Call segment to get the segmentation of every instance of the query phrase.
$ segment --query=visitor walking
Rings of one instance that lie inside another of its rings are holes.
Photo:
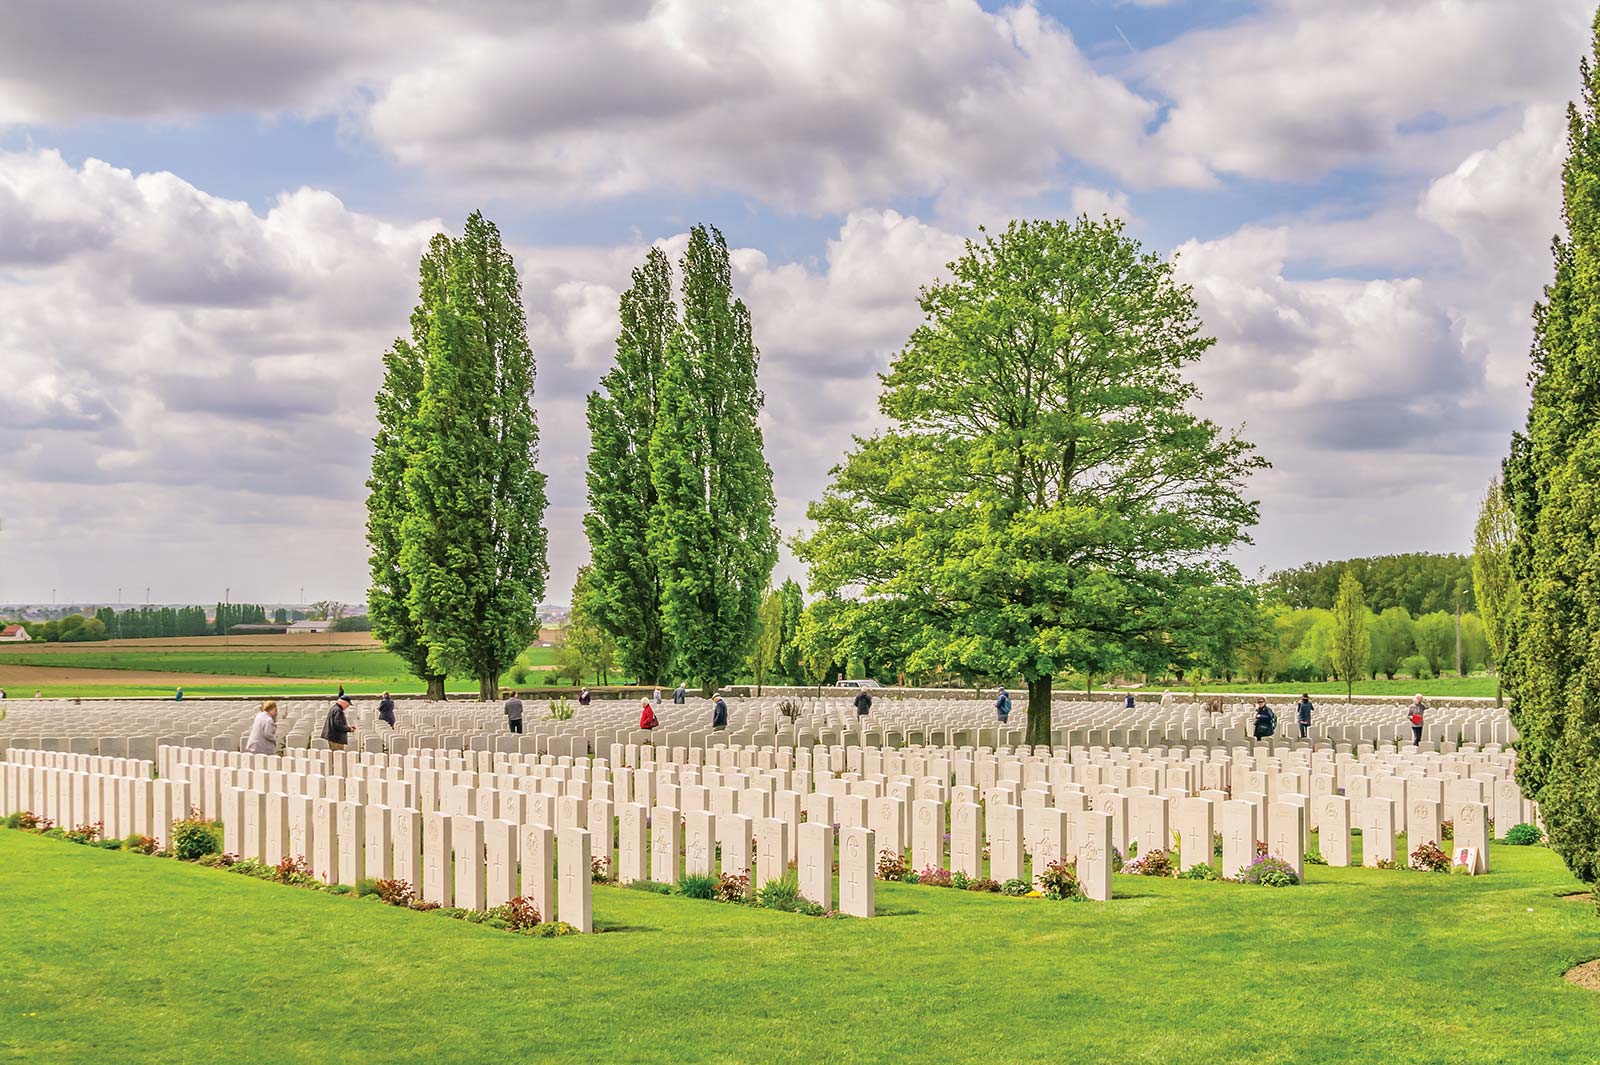
[[[340,683],[336,697],[338,699],[342,699],[346,698],[344,686]]]
[[[1006,724],[1013,705],[1006,689],[1002,685],[999,689],[997,698],[994,705],[996,710],[999,723]]]
[[[182,701],[184,697],[183,689],[180,685],[176,690],[175,697],[175,701]],[[37,691],[35,698],[39,698],[39,694]]]
[[[523,734],[524,707],[522,701],[513,693],[512,696],[505,701],[504,710],[510,732],[518,734]]]
[[[1160,698],[1160,706],[1163,711],[1168,710],[1174,705],[1174,698],[1170,689],[1166,689]]]
[[[712,727],[714,731],[721,731],[727,729],[728,719],[728,707],[720,691],[716,696],[713,707],[713,716]]]
[[[1131,710],[1135,709],[1135,696],[1130,692],[1125,696],[1124,709]]]
[[[1312,720],[1313,706],[1308,693],[1303,693],[1297,707],[1297,715],[1300,738],[1305,740]]]
[[[396,726],[395,707],[391,694],[385,690],[378,706],[378,719],[393,728]]]
[[[1420,747],[1422,740],[1424,721],[1424,716],[1428,708],[1424,702],[1422,694],[1418,693],[1414,696],[1413,703],[1409,706],[1408,718],[1412,728],[1415,745]]]
[[[650,699],[641,699],[640,730],[652,730],[658,726],[659,722]]]
[[[673,696],[673,701],[675,705],[682,705],[686,703],[686,687],[681,681],[674,691]]]
[[[349,722],[346,713],[351,703],[347,697],[340,696],[333,703],[326,717],[321,738],[327,741],[331,750],[340,751],[345,749],[351,732],[355,730],[355,726]]]
[[[1257,741],[1269,738],[1274,734],[1277,722],[1276,715],[1267,704],[1265,698],[1258,698],[1255,711],[1253,735]]]
[[[253,720],[245,751],[249,753],[263,755],[277,755],[276,724],[278,706],[274,700],[266,700],[261,705]]]
[[[853,701],[853,705],[857,713],[858,719],[867,716],[870,710],[872,703],[872,699],[869,693],[865,689],[861,689]]]
[[[591,692],[585,687],[581,689],[578,698],[579,705],[584,706],[590,705],[591,699]]]
[[[662,702],[662,694],[661,689],[658,687],[653,690],[652,696],[650,697],[651,705]]]

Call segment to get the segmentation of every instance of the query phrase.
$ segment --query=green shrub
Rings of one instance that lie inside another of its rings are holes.
[[[1076,901],[1086,898],[1076,874],[1076,864],[1063,859],[1058,859],[1050,864],[1035,878],[1042,893],[1047,899]]]
[[[800,895],[796,877],[792,873],[780,879],[769,881],[756,892],[756,901],[759,907],[787,912],[795,912],[803,900]]]
[[[5,828],[15,830],[22,828],[22,815],[19,811],[6,816],[1,823]]]
[[[194,862],[208,855],[221,853],[221,843],[214,823],[196,818],[174,821],[171,840],[175,856],[181,861]]]
[[[1175,876],[1176,868],[1169,851],[1157,848],[1149,851],[1126,863],[1122,871],[1131,875],[1162,877]]]
[[[1527,823],[1520,823],[1507,830],[1503,841],[1508,845],[1521,846],[1538,845],[1544,841],[1544,833],[1535,825]]]
[[[510,677],[514,685],[520,687],[526,684],[529,675],[529,671],[526,665],[519,663],[510,668]]]
[[[1314,849],[1304,852],[1303,859],[1306,864],[1327,866],[1328,862],[1321,854],[1319,849]]]
[[[363,897],[378,895],[378,881],[373,878],[361,878],[356,881],[355,890],[358,897]]]
[[[997,880],[986,877],[969,880],[966,889],[970,891],[996,893],[1001,890],[1001,886]]]
[[[1199,863],[1178,874],[1178,879],[1207,881],[1215,881],[1221,878],[1213,866],[1208,863]]]
[[[649,880],[635,880],[623,885],[629,889],[665,895],[673,894],[673,885]]]
[[[548,716],[549,720],[564,721],[571,720],[574,715],[574,707],[564,695],[551,701],[548,708]]]
[[[715,897],[718,881],[718,877],[708,874],[689,874],[680,879],[677,889],[678,894],[688,898],[709,900]]]
[[[1420,871],[1447,872],[1451,864],[1450,855],[1445,852],[1434,842],[1428,840],[1411,852],[1409,859],[1410,868]]]
[[[1297,885],[1300,881],[1293,869],[1285,860],[1269,855],[1261,855],[1242,871],[1240,878],[1242,883],[1271,887],[1280,887]]]
[[[1018,897],[1027,895],[1031,889],[1027,881],[1013,878],[1005,881],[1000,887],[1000,892],[1005,895],[1013,897]]]
[[[340,895],[348,895],[352,894],[354,890],[350,885],[341,884],[329,885],[326,890],[331,894]]]
[[[950,886],[959,890],[965,890],[969,888],[972,882],[970,878],[963,871],[954,871],[950,877]]]

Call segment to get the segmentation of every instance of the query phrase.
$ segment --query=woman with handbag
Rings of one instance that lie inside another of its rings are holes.
[[[1424,715],[1428,708],[1423,701],[1423,696],[1419,693],[1414,696],[1413,702],[1409,708],[1408,720],[1412,727],[1415,745],[1420,746],[1422,739]]]

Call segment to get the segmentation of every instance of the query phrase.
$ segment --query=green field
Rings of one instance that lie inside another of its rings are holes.
[[[596,936],[539,940],[171,862],[0,831],[0,939],[7,955],[0,1057],[31,1062],[142,1061],[596,1062],[1081,1061],[1152,1062],[1594,1062],[1600,994],[1565,984],[1561,972],[1600,953],[1600,923],[1590,905],[1556,897],[1578,887],[1549,850],[1493,847],[1493,874],[1475,879],[1405,872],[1311,867],[1309,885],[1284,890],[1118,876],[1110,905],[1058,903],[880,883],[878,919],[831,921],[596,886]]]
[[[303,678],[326,678],[347,682],[386,683],[415,682],[400,657],[382,649],[348,649],[317,651],[288,651],[230,650],[219,641],[217,650],[182,648],[117,649],[39,653],[16,652],[0,653],[0,663],[22,666],[231,675],[281,676]],[[532,665],[554,665],[555,648],[533,647],[524,653],[523,660]]]

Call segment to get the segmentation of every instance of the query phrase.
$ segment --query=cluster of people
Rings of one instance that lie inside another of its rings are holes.
[[[661,689],[655,689],[652,696],[640,699],[640,712],[639,729],[648,731],[659,727],[661,722],[654,708],[655,704],[661,702]],[[717,731],[726,730],[728,723],[728,708],[722,693],[718,692],[714,698],[712,709],[712,730]],[[684,705],[687,700],[687,691],[682,683],[674,690],[672,700],[675,705]]]

